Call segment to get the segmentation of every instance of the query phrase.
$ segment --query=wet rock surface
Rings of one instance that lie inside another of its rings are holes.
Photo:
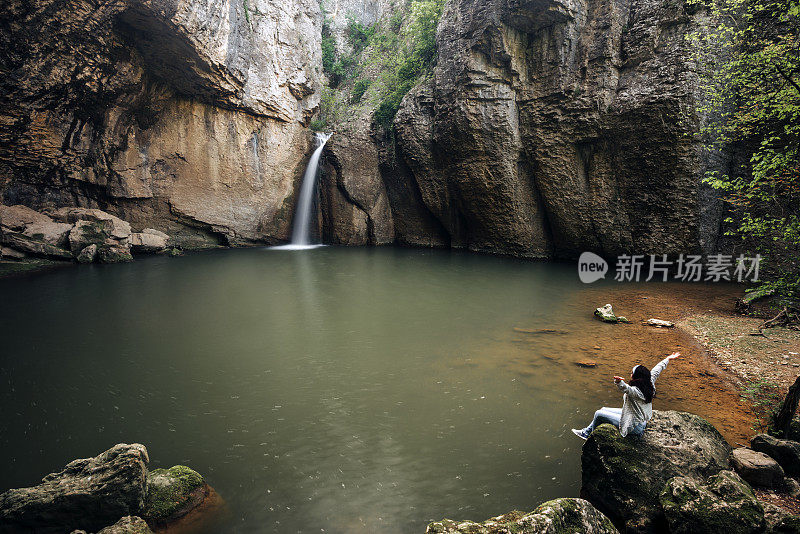
[[[589,501],[618,525],[623,525],[628,532],[656,532],[664,518],[659,498],[662,489],[669,479],[680,476],[701,484],[710,476],[728,468],[731,449],[716,429],[703,418],[687,413],[671,411],[654,411],[643,437],[621,437],[618,430],[610,425],[600,425],[592,434],[583,447],[581,460],[582,470],[581,496]]]
[[[530,513],[525,513],[516,511],[492,518],[481,523],[470,521],[456,521],[447,519],[429,524],[426,530],[426,534],[502,534],[511,532],[519,534],[559,534],[565,532],[578,532],[590,534],[614,534],[618,532],[609,519],[583,499],[562,498],[545,502]]]

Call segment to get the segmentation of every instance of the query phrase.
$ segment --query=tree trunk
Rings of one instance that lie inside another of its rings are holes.
[[[782,438],[788,435],[790,424],[798,407],[798,403],[800,400],[800,375],[789,389],[785,398],[779,409],[775,414],[773,420],[775,431],[780,433]]]

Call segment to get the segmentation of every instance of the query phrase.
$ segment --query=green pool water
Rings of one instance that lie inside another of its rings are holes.
[[[153,468],[185,463],[202,473],[228,504],[231,512],[224,532],[423,532],[427,522],[445,517],[480,520],[515,509],[530,510],[545,499],[577,495],[580,484],[580,441],[568,431],[586,420],[596,407],[620,396],[584,370],[558,359],[565,335],[581,335],[598,326],[585,305],[573,299],[582,288],[574,267],[446,251],[325,247],[306,251],[254,249],[197,253],[178,258],[150,257],[129,264],[77,266],[50,272],[0,279],[0,397],[4,414],[0,421],[0,490],[31,485],[74,458],[92,456],[121,441],[146,444]],[[559,333],[523,340],[513,327],[567,329]]]

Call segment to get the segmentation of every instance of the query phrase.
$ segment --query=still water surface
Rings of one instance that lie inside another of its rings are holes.
[[[620,403],[619,394],[596,375],[576,366],[562,338],[601,326],[571,297],[582,288],[573,267],[445,251],[327,247],[304,251],[253,249],[194,254],[179,258],[153,257],[118,266],[82,266],[28,276],[0,279],[0,399],[4,416],[0,419],[0,489],[31,485],[74,458],[94,455],[121,441],[146,444],[153,468],[185,463],[203,474],[227,502],[231,511],[227,532],[424,532],[426,522],[444,517],[481,520],[514,509],[530,510],[545,499],[577,495],[580,484],[580,442],[568,430],[583,423],[600,404]],[[556,333],[524,334],[513,327],[559,329]]]

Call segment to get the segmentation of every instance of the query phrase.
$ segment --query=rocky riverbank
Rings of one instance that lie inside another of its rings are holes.
[[[22,205],[7,206],[0,203],[0,275],[8,273],[47,267],[67,262],[90,263],[119,263],[133,260],[134,254],[180,253],[179,249],[170,246],[170,236],[156,229],[144,228],[139,231],[133,231],[129,223],[117,217],[98,209],[66,207],[39,212]]]
[[[761,454],[752,449],[732,450],[718,431],[703,418],[683,412],[657,411],[643,437],[621,437],[616,429],[609,425],[600,425],[585,443],[582,452],[582,499],[559,499],[545,503],[530,513],[512,512],[483,522],[443,520],[429,525],[426,533],[495,534],[511,532],[523,534],[567,532],[611,532],[679,534],[688,533],[800,533],[800,517],[786,508],[758,500],[753,486],[762,483],[764,473],[777,473],[778,457],[790,470],[800,468],[800,443],[774,439],[763,434],[753,439],[753,448],[766,451],[761,462],[741,463],[742,453]],[[797,481],[781,473],[777,486],[786,499],[796,499],[800,492]]]
[[[95,457],[75,460],[66,465],[62,471],[46,475],[38,486],[9,490],[0,495],[0,533],[81,534],[91,533],[106,534],[150,534],[154,532],[175,532],[176,525],[181,531],[192,532],[184,526],[204,524],[219,518],[224,512],[224,503],[199,473],[180,465],[165,469],[148,470],[149,457],[146,448],[139,444],[119,444]]]

